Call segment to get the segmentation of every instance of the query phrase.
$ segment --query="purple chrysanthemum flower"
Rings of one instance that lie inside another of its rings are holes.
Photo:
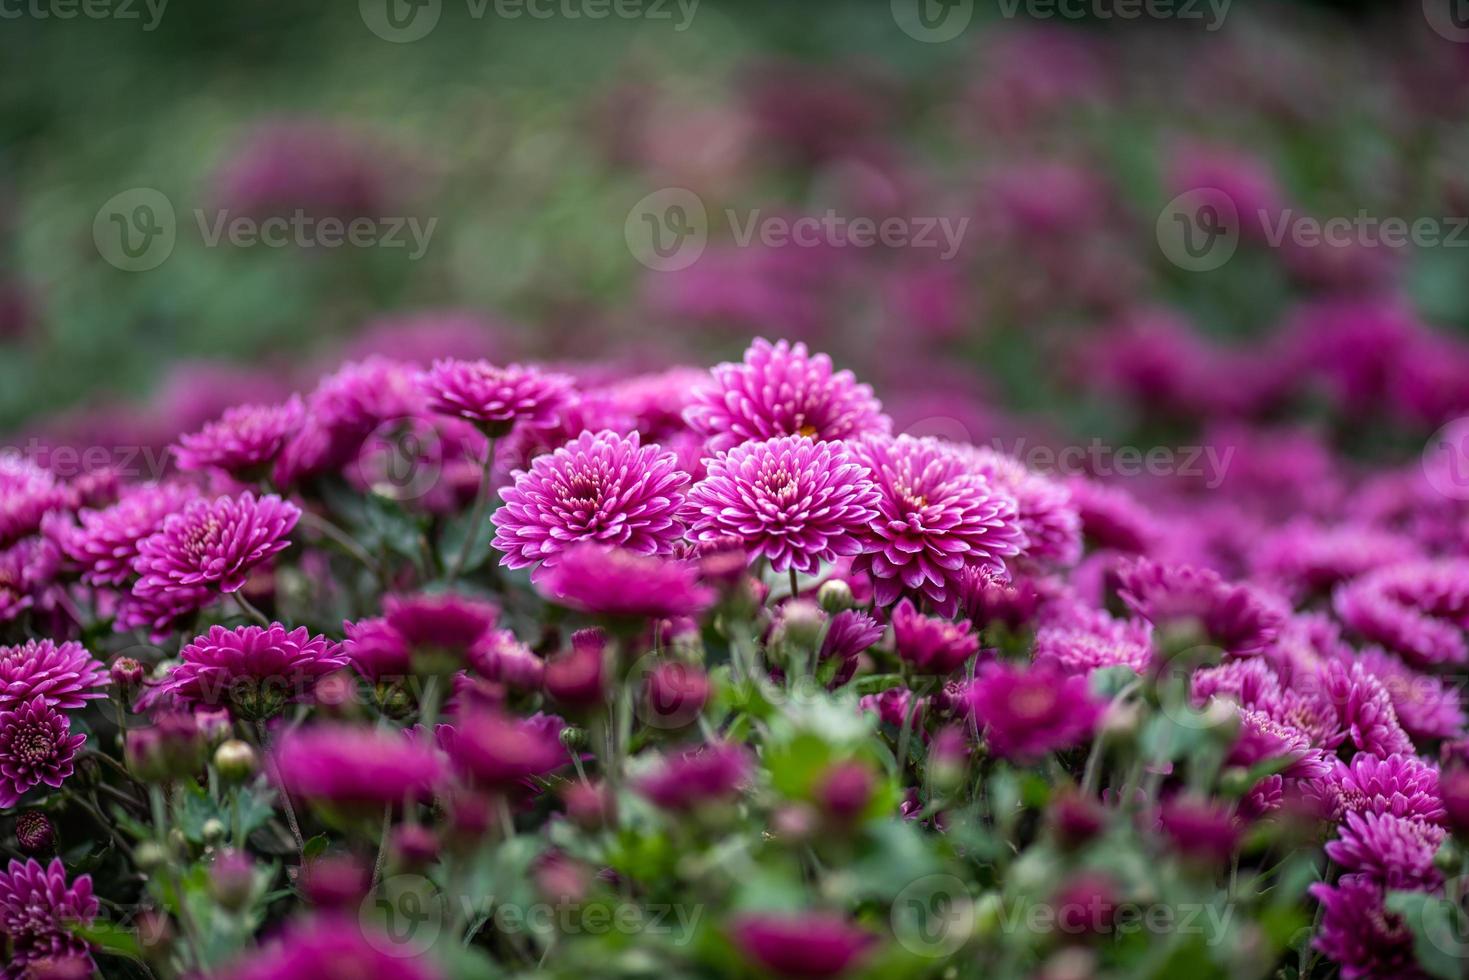
[[[1322,818],[1337,823],[1348,813],[1389,814],[1436,824],[1444,821],[1445,813],[1440,795],[1440,774],[1436,767],[1412,755],[1396,755],[1380,758],[1368,752],[1359,752],[1348,765],[1332,758],[1333,772],[1328,776],[1306,782],[1302,788],[1307,799],[1315,804]]]
[[[550,601],[594,615],[654,619],[698,616],[713,603],[715,596],[712,590],[699,584],[698,566],[688,561],[667,560],[588,543],[578,545],[565,552],[553,568],[548,569],[537,584],[538,591]]]
[[[1277,721],[1264,712],[1242,707],[1239,711],[1240,730],[1226,758],[1226,765],[1248,768],[1267,761],[1273,762],[1282,776],[1294,779],[1313,779],[1328,775],[1332,770],[1322,751],[1312,745],[1309,736],[1297,729]]]
[[[533,691],[540,689],[545,673],[545,662],[509,630],[491,630],[480,638],[470,652],[470,664],[476,673],[489,680],[504,684],[514,690]]]
[[[1461,735],[1466,725],[1466,717],[1459,691],[1444,679],[1413,670],[1396,657],[1378,648],[1370,648],[1363,651],[1360,658],[1361,666],[1384,687],[1388,694],[1400,724],[1411,737],[1423,739],[1447,739]]]
[[[91,656],[79,642],[69,641],[57,644],[50,640],[29,640],[25,644],[0,648],[0,709],[12,709],[40,694],[53,707],[67,711],[81,709],[87,700],[105,697],[109,680],[106,666]]]
[[[1367,639],[1397,652],[1413,665],[1462,664],[1469,660],[1469,645],[1464,634],[1469,628],[1469,560],[1443,560],[1402,563],[1364,575],[1339,588],[1334,597],[1334,609],[1345,624]]]
[[[1268,536],[1254,549],[1250,563],[1255,575],[1281,588],[1285,593],[1300,598],[1326,593],[1340,583],[1380,568],[1417,557],[1419,549],[1410,539],[1381,529],[1359,525],[1320,526],[1305,523],[1290,525]]]
[[[905,593],[922,596],[942,615],[954,615],[966,569],[977,567],[1003,571],[1003,559],[1019,554],[1025,538],[1017,522],[1014,499],[996,489],[964,463],[962,456],[936,440],[901,436],[895,439],[873,438],[854,444],[854,455],[869,468],[880,492],[879,516],[870,529],[876,549],[855,559],[853,569],[867,572],[873,579],[876,601],[889,606]]]
[[[866,695],[859,699],[859,707],[861,711],[874,715],[880,723],[895,728],[901,728],[908,720],[911,702],[915,696],[911,690],[906,687],[899,686],[888,688],[878,693]],[[927,699],[920,699],[919,703],[912,707],[912,720],[909,725],[910,729],[921,729],[927,703]]]
[[[1187,859],[1222,865],[1229,860],[1240,840],[1241,829],[1228,808],[1207,799],[1186,795],[1179,795],[1166,800],[1160,807],[1158,813],[1159,828],[1167,835],[1176,850]]]
[[[84,734],[70,735],[70,719],[47,703],[44,697],[38,694],[25,703],[0,713],[0,807],[13,807],[30,788],[43,784],[57,789],[72,772],[75,753],[86,740]]]
[[[411,652],[404,637],[381,617],[344,622],[345,639],[342,648],[354,667],[365,677],[374,681],[407,677],[412,671]]]
[[[564,375],[545,372],[535,367],[512,364],[501,367],[484,360],[440,360],[434,362],[432,369],[419,376],[418,381],[432,411],[473,422],[491,436],[503,436],[518,424],[541,428],[554,425],[571,392],[572,379]]]
[[[274,717],[285,705],[309,697],[318,679],[348,665],[338,645],[321,636],[312,637],[304,626],[290,632],[278,622],[267,629],[252,625],[229,630],[217,625],[182,648],[181,661],[158,691],[162,697],[175,698],[187,703],[214,706],[228,704],[245,719],[254,721]]]
[[[222,416],[199,431],[181,436],[172,449],[179,468],[188,471],[216,469],[242,480],[265,474],[289,441],[300,430],[305,418],[305,411],[300,397],[292,396],[283,403],[272,405],[239,405],[226,410]]]
[[[1353,743],[1360,749],[1379,756],[1408,753],[1413,751],[1412,741],[1399,722],[1386,688],[1357,661],[1349,665],[1337,660],[1327,663],[1321,673],[1322,694],[1336,710]]]
[[[288,536],[302,513],[297,507],[272,494],[257,498],[248,491],[240,496],[191,501],[182,512],[167,517],[158,531],[139,543],[135,568],[141,577],[133,592],[140,597],[188,593],[200,587],[216,588],[230,594],[243,586],[251,569],[289,546]]]
[[[0,454],[0,547],[6,546],[37,531],[45,514],[67,507],[69,501],[69,494],[65,485],[57,480],[52,473],[27,460],[11,454]]]
[[[1000,757],[1022,761],[1038,758],[1050,752],[1079,744],[1091,734],[1102,713],[1102,706],[1091,697],[1085,676],[1064,674],[1052,666],[1040,664],[1025,668],[999,662],[992,662],[984,665],[969,694],[970,703],[979,725],[984,727],[989,748]]]
[[[1033,657],[1036,663],[1049,662],[1067,673],[1089,673],[1094,670],[1117,666],[1125,666],[1142,675],[1152,662],[1152,626],[1144,621],[1115,619],[1102,610],[1077,609],[1037,629]]]
[[[868,471],[838,444],[814,441],[802,436],[786,436],[760,442],[747,442],[719,455],[707,463],[707,475],[689,491],[686,515],[693,538],[705,543],[733,537],[741,541],[751,561],[767,557],[774,572],[794,569],[811,575],[824,563],[859,554],[866,548],[866,529],[877,516],[878,492]]]
[[[290,925],[280,936],[220,972],[221,980],[321,980],[328,977],[357,977],[378,980],[440,980],[444,975],[427,954],[419,954],[403,941],[354,914],[350,917],[338,915],[320,916]]]
[[[636,433],[623,436],[604,430],[596,434],[587,432],[553,453],[537,458],[528,470],[515,472],[513,485],[500,492],[505,502],[492,517],[496,532],[492,545],[504,553],[501,564],[514,569],[535,566],[553,567],[566,549],[579,542],[594,542],[645,555],[668,555],[683,532],[677,520],[689,477],[677,468],[676,458],[655,445],[642,445]]]
[[[970,449],[967,454],[974,468],[993,485],[1013,497],[1017,506],[1017,520],[1026,537],[1025,556],[1062,565],[1074,565],[1082,555],[1082,524],[1079,512],[1072,502],[1072,492],[1066,485],[1027,468],[1021,461],[989,448]]]
[[[373,679],[404,677],[416,670],[431,673],[457,670],[467,663],[474,648],[498,624],[499,608],[492,603],[453,593],[388,596],[383,603],[384,617],[345,623],[344,653],[363,675]]]
[[[1338,840],[1325,844],[1326,855],[1347,871],[1364,873],[1388,889],[1431,890],[1438,887],[1444,879],[1433,863],[1434,855],[1446,836],[1445,829],[1421,821],[1390,814],[1347,812]]]
[[[727,802],[737,797],[750,779],[753,766],[748,750],[744,746],[728,743],[714,743],[659,760],[658,767],[636,780],[634,789],[662,809],[674,811],[689,811],[703,806]]]
[[[1161,628],[1172,624],[1196,622],[1209,640],[1236,657],[1260,653],[1275,639],[1286,618],[1286,611],[1250,586],[1227,583],[1213,570],[1184,565],[1167,565],[1144,558],[1135,560],[1118,569],[1119,594],[1132,610]]]
[[[279,485],[342,467],[356,457],[365,440],[384,422],[421,417],[426,410],[424,398],[416,383],[416,372],[408,365],[381,357],[372,357],[345,365],[320,381],[306,399],[306,424],[284,449],[274,475]]]
[[[12,859],[6,870],[0,873],[0,933],[8,937],[12,963],[7,965],[6,975],[24,976],[25,965],[48,959],[90,959],[90,945],[73,933],[73,926],[90,924],[99,911],[99,901],[93,896],[91,875],[82,875],[69,884],[61,859],[54,859],[46,866],[31,858],[24,864]]]
[[[1313,945],[1338,964],[1343,980],[1376,980],[1389,977],[1399,980],[1419,980],[1428,976],[1418,968],[1413,948],[1413,933],[1400,917],[1385,908],[1383,888],[1366,875],[1350,874],[1341,877],[1335,885],[1320,881],[1309,888],[1310,893],[1323,906],[1323,915]]]
[[[744,442],[788,435],[805,435],[819,441],[850,439],[868,435],[887,435],[892,425],[868,386],[857,383],[849,371],[834,372],[830,358],[823,354],[810,355],[805,345],[756,339],[745,353],[743,363],[722,363],[711,370],[712,381],[694,390],[684,416],[690,427],[706,438],[710,452],[730,449]]]
[[[144,484],[130,490],[114,505],[100,510],[84,509],[77,514],[80,526],[61,536],[60,543],[67,556],[82,569],[84,579],[91,584],[101,586],[119,586],[133,575],[133,564],[141,541],[158,531],[169,515],[183,510],[188,503],[199,496],[198,490],[188,483]]]
[[[175,632],[188,627],[198,612],[217,598],[218,594],[207,587],[199,586],[193,588],[140,595],[136,591],[121,597],[113,627],[118,633],[137,629],[146,630],[152,642],[162,643]]]
[[[60,555],[54,543],[46,538],[30,537],[21,540],[0,552],[0,622],[10,621],[35,605],[36,600],[52,582],[60,566]]]
[[[501,791],[513,789],[529,779],[552,772],[571,761],[568,752],[559,737],[561,723],[550,716],[530,719],[512,718],[494,711],[481,710],[465,716],[444,732],[444,747],[455,769],[464,777],[482,788]]]
[[[874,935],[854,925],[841,915],[821,912],[807,912],[796,914],[754,914],[738,916],[729,927],[729,936],[746,959],[772,975],[807,980],[821,980],[840,976],[855,968],[877,939]]]
[[[1147,510],[1131,495],[1122,489],[1104,485],[1082,477],[1076,477],[1067,482],[1072,504],[1078,512],[1084,537],[1095,548],[1142,554],[1150,551],[1160,536],[1159,528]]]
[[[872,646],[882,637],[884,629],[874,618],[862,611],[847,610],[832,616],[820,652],[820,662],[824,664],[829,660],[835,660],[839,662],[829,683],[833,689],[847,683],[854,676],[858,666],[860,654]]]
[[[972,623],[956,622],[941,618],[924,616],[918,613],[910,600],[904,598],[893,610],[891,621],[894,633],[894,645],[897,656],[919,673],[945,675],[953,672],[978,652],[980,645],[979,634],[971,632]]]
[[[273,777],[283,790],[293,795],[348,808],[371,809],[380,814],[382,806],[401,803],[406,798],[425,795],[433,790],[444,775],[444,761],[437,751],[398,731],[378,730],[333,724],[292,731],[282,736],[273,751]]]
[[[691,393],[710,376],[706,370],[693,367],[675,367],[660,372],[633,376],[610,384],[604,390],[610,397],[633,421],[638,431],[649,440],[657,441],[687,430],[683,415],[691,400]]]

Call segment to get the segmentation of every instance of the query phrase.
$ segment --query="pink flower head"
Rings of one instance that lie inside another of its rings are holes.
[[[984,664],[978,678],[968,695],[978,723],[984,727],[989,748],[1000,757],[1021,761],[1034,760],[1050,752],[1079,744],[1091,734],[1102,713],[1102,706],[1091,697],[1085,676],[1063,674],[1053,666],[1041,664],[1025,668],[999,662]]]
[[[831,659],[839,662],[829,683],[833,689],[847,683],[854,676],[858,666],[860,654],[874,645],[882,637],[884,629],[874,618],[864,612],[853,610],[846,610],[831,617],[820,653],[820,662],[824,664]]]
[[[1226,765],[1248,768],[1267,761],[1275,763],[1281,776],[1298,779],[1310,779],[1326,776],[1332,769],[1321,750],[1312,746],[1309,738],[1304,732],[1275,720],[1265,713],[1253,709],[1241,708],[1239,712],[1241,723],[1239,733],[1226,758]]]
[[[133,592],[140,597],[189,593],[202,586],[231,594],[243,586],[252,569],[290,546],[287,538],[300,516],[300,509],[276,496],[266,495],[259,498],[248,492],[235,497],[191,501],[182,512],[166,517],[160,529],[140,543],[135,568],[141,577]]]
[[[1321,881],[1309,887],[1309,893],[1322,905],[1323,915],[1313,945],[1336,963],[1344,980],[1373,980],[1390,977],[1400,980],[1415,980],[1428,976],[1418,968],[1413,948],[1413,934],[1401,917],[1388,911],[1384,903],[1385,889],[1366,874],[1346,874],[1334,885]]]
[[[86,740],[84,734],[71,735],[69,718],[46,703],[42,695],[36,695],[28,702],[0,712],[0,807],[13,807],[27,790],[43,783],[53,788],[59,787],[72,772],[75,753]]]
[[[1437,768],[1413,755],[1376,756],[1368,752],[1359,752],[1348,765],[1333,758],[1331,775],[1310,781],[1304,788],[1307,798],[1316,801],[1323,819],[1339,822],[1348,812],[1390,814],[1431,823],[1442,823],[1445,814],[1440,795],[1440,775]]]
[[[904,593],[924,596],[942,615],[954,615],[966,569],[977,567],[1004,572],[1003,559],[1019,554],[1024,542],[1013,499],[997,490],[965,464],[962,455],[936,440],[900,436],[895,439],[870,438],[854,445],[855,456],[869,467],[880,493],[879,515],[870,530],[876,549],[855,559],[853,568],[871,574],[878,604],[890,605]]]
[[[375,681],[396,678],[405,678],[412,673],[412,657],[406,639],[381,617],[344,622],[345,639],[343,649],[350,662],[363,676]]]
[[[737,797],[751,777],[752,763],[747,749],[739,745],[727,743],[715,743],[662,759],[657,767],[636,781],[634,788],[642,795],[664,810],[689,811],[706,805],[728,802]]]
[[[60,556],[54,544],[45,538],[30,536],[0,551],[0,623],[14,619],[33,606],[52,582],[60,566]]]
[[[380,814],[382,806],[402,803],[405,798],[428,795],[445,775],[442,757],[418,740],[407,737],[401,732],[332,724],[291,731],[282,736],[273,751],[273,777],[282,790],[293,795],[348,808],[374,809]]]
[[[1325,527],[1299,523],[1289,525],[1265,538],[1254,550],[1251,561],[1255,574],[1293,596],[1303,598],[1328,592],[1337,585],[1382,567],[1418,557],[1419,550],[1409,538],[1370,526],[1344,525]]]
[[[259,720],[275,716],[286,704],[309,697],[318,679],[346,666],[348,662],[338,645],[321,636],[312,636],[304,626],[290,632],[278,622],[267,628],[252,625],[229,630],[217,625],[187,644],[181,651],[181,662],[171,673],[159,693],[193,704],[213,705],[229,704],[246,720]]]
[[[46,513],[65,508],[70,501],[66,486],[57,480],[52,473],[30,461],[9,453],[0,454],[0,546],[5,546],[37,531]]]
[[[806,912],[797,914],[748,914],[737,917],[729,927],[729,936],[747,960],[773,975],[804,980],[820,980],[844,975],[856,967],[876,942],[876,936],[850,923],[843,915],[823,912]]]
[[[1353,743],[1359,748],[1379,756],[1413,752],[1412,741],[1400,725],[1389,694],[1385,687],[1359,663],[1346,664],[1335,659],[1324,666],[1321,677],[1323,694],[1336,710]]]
[[[281,485],[342,467],[356,457],[365,440],[384,422],[419,417],[425,412],[424,398],[416,383],[414,371],[406,364],[376,356],[344,365],[333,374],[322,379],[306,399],[306,424],[284,449],[274,479]]]
[[[512,364],[502,367],[483,360],[437,360],[430,370],[419,376],[418,382],[432,411],[473,422],[495,437],[507,434],[517,423],[539,428],[554,425],[571,392],[572,379],[564,375],[544,372],[538,368]]]
[[[415,654],[442,654],[457,662],[464,662],[473,648],[499,621],[499,608],[491,602],[474,599],[454,593],[388,596],[383,603],[385,624],[401,636],[409,651]]]
[[[533,691],[540,689],[545,673],[545,662],[509,630],[490,630],[481,636],[469,653],[469,661],[476,673],[489,680],[504,684],[514,690]]]
[[[456,770],[478,786],[502,791],[511,789],[534,777],[552,772],[571,761],[568,752],[559,739],[560,725],[539,724],[535,719],[512,718],[495,711],[481,710],[470,714],[455,724],[445,740],[446,751]]]
[[[84,509],[78,513],[79,527],[61,536],[59,540],[68,558],[82,568],[84,579],[90,584],[102,586],[120,586],[134,574],[133,565],[141,541],[158,531],[169,515],[182,510],[200,494],[193,485],[178,483],[143,484],[128,490],[117,503],[100,510]]]
[[[1017,507],[1017,520],[1026,537],[1025,556],[1062,565],[1074,565],[1082,555],[1082,522],[1067,485],[1030,470],[1020,461],[985,447],[971,449],[967,454],[972,466],[994,486],[1013,497]]]
[[[1389,889],[1430,890],[1442,884],[1442,875],[1433,865],[1434,855],[1447,834],[1443,828],[1405,817],[1388,814],[1347,812],[1338,840],[1324,845],[1327,856],[1349,872],[1362,872]]]
[[[1102,610],[1078,609],[1053,623],[1041,626],[1036,633],[1033,658],[1037,663],[1050,662],[1066,673],[1089,673],[1094,670],[1124,665],[1139,674],[1145,673],[1152,661],[1152,630],[1150,625],[1143,621],[1115,619]]]
[[[1227,583],[1213,570],[1183,565],[1166,565],[1144,558],[1135,560],[1119,569],[1119,594],[1132,610],[1159,627],[1188,622],[1196,622],[1209,640],[1236,657],[1260,653],[1274,640],[1285,620],[1285,610],[1249,586]]]
[[[1344,623],[1366,639],[1394,650],[1415,666],[1469,663],[1469,645],[1464,634],[1469,630],[1469,560],[1454,559],[1402,563],[1367,574],[1339,588],[1334,597],[1335,610]]]
[[[1240,828],[1226,807],[1201,798],[1181,795],[1170,798],[1161,805],[1158,813],[1159,825],[1178,853],[1187,858],[1223,866],[1228,861],[1238,845],[1241,835]]]
[[[515,472],[513,486],[500,491],[505,503],[494,513],[495,536],[492,545],[504,553],[501,564],[507,567],[554,566],[566,550],[578,542],[594,542],[643,555],[668,555],[683,532],[677,519],[689,477],[677,468],[676,458],[655,445],[642,445],[638,434],[621,435],[604,431],[594,434],[587,432],[553,453],[536,458],[528,470]]]
[[[1127,491],[1077,476],[1068,482],[1072,505],[1076,508],[1081,521],[1084,538],[1094,547],[1130,553],[1147,554],[1161,537],[1159,527],[1148,511]]]
[[[756,339],[740,364],[724,363],[713,368],[711,382],[692,391],[692,403],[684,413],[689,426],[707,439],[709,451],[726,450],[747,441],[769,439],[785,435],[805,435],[819,441],[849,439],[867,435],[887,435],[892,425],[868,386],[857,383],[850,371],[834,371],[830,358],[823,354],[810,355],[805,345]]]
[[[877,516],[878,493],[866,468],[852,459],[838,443],[815,442],[803,436],[785,436],[765,441],[744,443],[718,455],[708,463],[706,476],[690,490],[686,515],[693,536],[702,543],[733,537],[741,541],[751,562],[761,557],[768,558],[775,572],[791,569],[812,574],[823,564],[864,551],[867,528]]]
[[[541,576],[536,588],[548,600],[589,614],[612,617],[656,619],[697,616],[713,604],[715,596],[712,590],[699,584],[698,566],[690,562],[658,558],[584,542],[565,552],[558,563]]]
[[[50,959],[90,958],[88,943],[74,935],[73,926],[91,924],[99,910],[99,901],[93,896],[91,875],[82,875],[69,884],[61,859],[54,859],[46,866],[30,858],[24,865],[12,859],[6,870],[0,873],[0,933],[9,937],[12,960],[6,969],[16,968],[14,975],[22,976],[26,965]]]
[[[173,449],[179,468],[186,471],[217,469],[239,479],[262,475],[301,428],[305,418],[305,411],[299,397],[294,396],[277,405],[241,405],[229,409],[218,419],[208,424],[198,432],[181,436]]]
[[[444,975],[427,954],[418,954],[410,945],[374,924],[361,920],[354,912],[350,917],[339,914],[320,916],[290,925],[278,937],[221,971],[222,980],[321,980],[328,977],[357,977],[378,980],[440,980]]]
[[[87,700],[105,697],[109,680],[106,667],[77,642],[69,641],[58,644],[50,640],[29,640],[25,644],[0,648],[0,709],[12,709],[40,694],[53,707],[66,711],[81,709]]]
[[[896,655],[919,673],[945,675],[952,673],[978,652],[981,638],[971,631],[971,623],[950,621],[944,618],[923,616],[918,613],[909,599],[904,599],[893,609],[892,620]]]
[[[1413,670],[1396,657],[1377,648],[1370,648],[1362,652],[1360,662],[1364,670],[1379,682],[1387,692],[1398,720],[1404,730],[1415,739],[1445,739],[1457,737],[1466,727],[1466,717],[1461,698],[1457,688],[1442,678]]]

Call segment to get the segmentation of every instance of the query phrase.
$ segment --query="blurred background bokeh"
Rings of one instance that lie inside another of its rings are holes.
[[[33,436],[80,445],[164,444],[230,405],[308,388],[331,365],[375,352],[423,362],[438,354],[526,357],[643,369],[735,357],[753,335],[804,340],[872,383],[901,428],[983,441],[997,434],[1175,444],[1238,422],[1283,427],[1356,454],[1411,459],[1434,429],[1469,405],[1469,230],[1457,225],[1469,202],[1469,33],[1419,3],[1328,4],[1185,0],[1124,20],[1106,3],[839,3],[550,0],[219,4],[28,0],[7,5],[0,32],[7,81],[0,92],[0,428],[11,446]],[[957,231],[953,247],[739,242],[749,221],[827,215]],[[1204,188],[1242,215],[1223,261],[1195,270],[1166,241],[1170,202]],[[1437,221],[1439,240],[1393,247],[1358,229],[1342,244],[1272,241],[1273,221],[1340,217]],[[670,187],[690,192],[708,217],[702,253],[667,272],[638,245],[639,230],[678,232],[687,211],[639,214]],[[295,220],[283,245],[215,234],[274,216]],[[328,244],[326,219],[366,219],[364,244]]]

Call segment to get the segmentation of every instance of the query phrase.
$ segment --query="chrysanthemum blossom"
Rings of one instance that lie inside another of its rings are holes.
[[[492,436],[503,436],[519,423],[538,428],[556,424],[561,408],[568,402],[573,380],[567,376],[517,364],[497,366],[486,360],[436,360],[431,369],[418,377],[418,384],[427,397],[431,411],[470,421]]]
[[[76,935],[74,928],[91,924],[99,910],[99,903],[94,895],[90,875],[82,875],[70,882],[60,859],[54,859],[46,866],[31,858],[23,864],[13,859],[0,875],[0,933],[8,937],[11,957],[7,975],[23,976],[26,966],[43,960],[90,959],[90,945]]]
[[[1451,683],[1439,677],[1413,670],[1395,656],[1377,648],[1370,648],[1362,652],[1360,662],[1364,670],[1380,682],[1388,694],[1400,724],[1411,737],[1426,739],[1445,739],[1457,737],[1466,728],[1466,716],[1458,689]]]
[[[0,551],[0,623],[11,621],[36,605],[36,601],[52,582],[60,566],[60,554],[53,542],[43,537],[28,537]]]
[[[79,526],[58,538],[66,555],[82,569],[84,580],[97,586],[116,586],[125,582],[134,574],[133,565],[141,541],[157,531],[169,515],[183,510],[188,503],[199,497],[199,491],[190,484],[168,482],[157,484],[147,484],[128,490],[117,503],[99,510],[83,509],[77,515]]]
[[[191,704],[214,706],[228,705],[245,720],[260,720],[275,716],[285,705],[309,697],[318,679],[346,666],[348,662],[337,644],[321,636],[312,636],[304,626],[290,631],[277,622],[268,628],[251,625],[229,630],[217,625],[184,646],[180,654],[182,662],[174,668],[160,690],[163,695]]]
[[[547,570],[537,583],[537,590],[548,600],[589,614],[615,618],[643,618],[654,619],[697,616],[714,603],[714,591],[700,584],[697,565],[691,562],[658,558],[593,544],[580,544],[566,552],[555,566]]]
[[[558,737],[560,726],[537,724],[534,720],[514,718],[494,711],[481,710],[472,713],[457,722],[445,741],[445,748],[454,767],[464,778],[483,788],[504,791],[512,789],[529,779],[551,772],[570,761],[570,756]]]
[[[0,709],[11,709],[40,695],[52,706],[65,711],[81,709],[88,700],[105,697],[109,680],[106,667],[76,641],[66,641],[58,644],[50,640],[30,640],[23,644],[0,648]]]
[[[1411,753],[1413,748],[1412,740],[1400,724],[1386,688],[1359,663],[1346,664],[1340,661],[1331,661],[1323,669],[1321,675],[1322,694],[1336,710],[1353,743],[1360,749],[1383,757],[1396,754]]]
[[[876,942],[875,936],[851,923],[843,916],[824,912],[806,912],[795,914],[750,914],[739,916],[729,925],[729,935],[745,958],[771,975],[815,979],[840,977],[856,967]]]
[[[1346,874],[1333,885],[1323,881],[1310,886],[1310,894],[1321,904],[1323,915],[1312,945],[1338,964],[1343,980],[1375,980],[1389,977],[1407,979],[1427,976],[1418,967],[1414,949],[1414,934],[1401,917],[1385,908],[1385,889],[1367,874]]]
[[[242,480],[264,475],[288,442],[300,429],[306,416],[300,397],[293,396],[284,402],[272,405],[239,405],[226,410],[221,417],[199,431],[181,436],[172,449],[179,468],[186,471],[219,470]]]
[[[407,798],[424,796],[436,787],[446,771],[442,757],[433,749],[401,732],[332,724],[293,731],[283,736],[273,751],[273,777],[284,792],[348,809],[372,809],[380,815],[382,806],[401,803]]]
[[[66,486],[49,471],[28,460],[11,453],[0,453],[0,547],[6,546],[36,531],[47,513],[63,508],[69,503],[69,497]]]
[[[853,445],[855,456],[868,467],[879,490],[879,515],[870,529],[875,549],[856,558],[853,567],[872,576],[877,603],[888,606],[904,594],[923,597],[943,616],[955,613],[966,569],[979,568],[1005,572],[1004,559],[1018,555],[1026,539],[1018,524],[1015,501],[972,470],[958,453],[933,439],[897,438],[869,438]]]
[[[416,382],[416,371],[408,365],[376,355],[359,362],[348,363],[320,381],[306,399],[305,424],[284,448],[274,474],[279,485],[342,467],[356,457],[365,440],[385,421],[420,417],[426,411],[425,399]]]
[[[1418,820],[1387,814],[1347,812],[1339,839],[1324,845],[1327,856],[1348,872],[1364,873],[1389,889],[1428,890],[1437,888],[1442,882],[1442,874],[1433,866],[1434,855],[1446,836],[1445,829]]]
[[[500,491],[505,503],[494,513],[494,547],[504,553],[500,563],[507,567],[554,566],[564,551],[576,543],[593,542],[644,555],[668,555],[684,532],[678,519],[689,477],[678,468],[676,458],[655,445],[643,445],[635,432],[626,436],[604,431],[594,434],[587,432],[554,452],[537,458],[528,470],[515,472],[513,485]]]
[[[1348,765],[1332,758],[1332,772],[1327,776],[1308,781],[1302,788],[1307,800],[1316,804],[1321,818],[1339,823],[1347,813],[1390,814],[1436,824],[1443,822],[1445,815],[1440,793],[1440,773],[1434,765],[1408,754],[1379,757],[1367,752],[1359,752]]]
[[[662,759],[656,768],[636,780],[634,789],[662,809],[674,811],[690,811],[700,807],[726,803],[736,798],[750,779],[753,767],[749,752],[744,746],[718,742]]]
[[[1135,613],[1147,619],[1159,628],[1193,624],[1202,630],[1204,638],[1237,657],[1260,653],[1274,640],[1285,620],[1286,612],[1282,605],[1249,586],[1228,583],[1210,569],[1181,565],[1167,565],[1147,559],[1137,559],[1118,568],[1119,595]]]
[[[894,633],[894,648],[899,658],[920,674],[948,675],[960,667],[979,651],[981,637],[971,631],[970,622],[955,622],[944,618],[925,616],[918,613],[910,600],[904,599],[894,608],[891,620]]]
[[[689,427],[706,438],[709,451],[727,450],[743,442],[768,439],[785,435],[804,435],[820,441],[850,439],[867,435],[885,435],[891,431],[891,424],[869,386],[857,383],[850,371],[834,371],[830,358],[823,354],[811,355],[804,344],[755,340],[740,364],[722,363],[711,370],[712,380],[692,391],[692,403],[684,412]]]
[[[1344,623],[1361,636],[1400,654],[1407,662],[1420,667],[1469,662],[1469,643],[1465,635],[1469,628],[1469,560],[1457,559],[1401,563],[1364,575],[1339,588],[1334,597],[1335,610]]]
[[[745,443],[719,455],[707,464],[707,475],[689,491],[686,516],[693,537],[704,543],[732,537],[741,541],[751,561],[765,557],[776,573],[791,569],[810,574],[824,563],[861,553],[867,546],[867,529],[877,515],[878,492],[866,467],[855,461],[839,443],[815,442],[803,436],[787,436],[764,441]]]
[[[30,701],[0,713],[0,807],[14,807],[24,793],[41,783],[56,789],[72,774],[75,754],[87,738],[82,734],[71,735],[68,717],[49,705],[41,695],[36,695]]]
[[[1033,658],[1037,663],[1050,662],[1065,672],[1089,673],[1094,670],[1124,665],[1139,674],[1145,673],[1152,660],[1152,630],[1150,624],[1137,620],[1115,619],[1102,610],[1075,610],[1066,616],[1041,626],[1036,633]]]
[[[991,752],[1003,758],[1025,761],[1039,758],[1050,752],[1078,744],[1091,734],[1101,715],[1101,705],[1091,696],[1085,676],[1063,674],[1053,666],[1041,664],[1025,668],[998,662],[986,663],[969,693],[970,703],[978,724],[982,726]]]
[[[191,501],[182,512],[167,517],[159,530],[141,542],[134,566],[141,577],[133,591],[141,597],[159,594],[186,593],[203,586],[231,594],[243,586],[251,570],[289,546],[287,536],[300,518],[300,509],[274,495],[256,497],[249,492],[233,497]]]
[[[428,954],[420,954],[400,936],[395,937],[370,921],[355,915],[330,914],[291,924],[279,936],[220,971],[221,980],[322,980],[327,977],[356,977],[377,980],[440,980],[444,975]]]
[[[1072,492],[1066,485],[1029,469],[1019,460],[986,447],[966,448],[971,465],[992,484],[1015,499],[1017,507],[1017,520],[1026,538],[1024,554],[1032,558],[1061,565],[1074,565],[1082,555],[1082,522],[1077,508],[1072,501]]]

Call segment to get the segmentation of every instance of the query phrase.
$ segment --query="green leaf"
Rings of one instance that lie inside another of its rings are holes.
[[[1413,934],[1415,955],[1420,966],[1431,975],[1442,980],[1458,980],[1469,957],[1469,943],[1464,940],[1469,922],[1462,911],[1453,903],[1422,892],[1393,891],[1387,896],[1386,907],[1400,916]]]
[[[94,945],[104,951],[116,955],[134,959],[142,959],[142,951],[137,935],[117,924],[109,922],[96,922],[87,926],[79,923],[69,924],[70,931],[76,936]]]

